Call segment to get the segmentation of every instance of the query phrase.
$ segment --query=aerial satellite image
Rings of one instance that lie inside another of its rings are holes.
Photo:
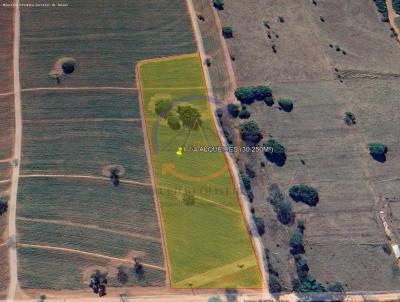
[[[0,302],[311,302],[315,301],[400,302],[400,0],[0,0]]]

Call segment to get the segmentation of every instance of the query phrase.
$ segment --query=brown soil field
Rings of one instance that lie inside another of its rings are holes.
[[[262,216],[266,224],[266,233],[263,237],[265,246],[270,252],[270,263],[278,273],[283,286],[287,290],[291,290],[291,279],[296,277],[293,259],[288,252],[288,233],[293,227],[286,227],[278,222],[270,204],[266,201],[267,189],[271,183],[277,183],[285,193],[291,185],[301,183],[312,185],[318,190],[320,200],[316,208],[292,202],[296,215],[296,220],[304,220],[306,228],[304,233],[305,255],[312,275],[321,283],[340,281],[348,291],[368,290],[373,291],[398,289],[400,274],[394,264],[393,255],[387,255],[381,247],[388,242],[378,213],[385,204],[389,204],[393,220],[399,227],[399,180],[398,176],[400,151],[399,126],[398,78],[400,74],[400,49],[396,41],[392,38],[387,24],[381,22],[373,2],[364,3],[353,1],[317,1],[317,6],[306,0],[263,1],[253,0],[245,2],[233,0],[227,1],[223,10],[218,12],[223,25],[232,26],[234,38],[228,39],[229,50],[236,58],[234,66],[239,86],[264,84],[272,86],[275,102],[283,96],[294,100],[294,110],[289,113],[279,110],[277,104],[269,107],[261,101],[248,106],[252,119],[256,120],[262,130],[264,138],[273,137],[283,144],[286,150],[287,159],[284,167],[278,167],[266,161],[263,154],[240,154],[239,164],[242,168],[247,161],[253,163],[256,168],[256,176],[252,181],[254,197],[253,207],[257,216]],[[382,163],[372,160],[367,149],[367,144],[375,141],[382,142],[388,146],[387,161]],[[356,114],[357,124],[349,127],[344,124],[343,115],[347,110]],[[272,52],[271,45],[276,44],[277,53]],[[268,21],[270,29],[264,26],[263,21]],[[283,23],[278,20],[279,15],[285,19]],[[260,161],[265,162],[265,168],[260,165]],[[238,121],[230,120],[237,125]]]

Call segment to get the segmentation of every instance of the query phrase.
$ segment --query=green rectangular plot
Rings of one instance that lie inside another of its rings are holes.
[[[200,152],[175,154],[179,147],[195,146],[200,147],[221,146],[212,120],[199,58],[197,54],[193,54],[142,62],[138,67],[148,140],[150,147],[152,163],[164,227],[164,233],[168,255],[171,285],[176,288],[262,288],[262,279],[252,245],[242,215],[240,206],[223,152]],[[167,116],[173,115],[178,116],[176,109],[180,106],[189,106],[198,110],[201,115],[201,122],[196,129],[186,128],[181,124],[180,130],[171,130],[165,118],[159,118],[155,112],[155,106],[161,99],[169,101],[172,108]],[[189,205],[183,201],[184,190],[194,197],[194,204]]]

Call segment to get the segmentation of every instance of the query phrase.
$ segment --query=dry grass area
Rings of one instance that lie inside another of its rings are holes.
[[[398,176],[400,149],[398,135],[400,128],[399,118],[398,79],[400,68],[400,51],[395,39],[391,38],[387,24],[381,22],[372,0],[365,3],[354,1],[317,1],[317,6],[306,0],[264,1],[252,0],[245,4],[241,1],[228,1],[224,10],[219,12],[223,25],[233,26],[234,37],[228,40],[229,50],[236,58],[234,66],[239,86],[261,84],[272,85],[275,101],[282,96],[294,100],[294,110],[289,113],[279,110],[277,104],[271,107],[259,102],[248,106],[252,118],[256,120],[262,129],[264,137],[274,137],[286,147],[287,162],[282,168],[266,162],[266,167],[260,166],[260,161],[267,162],[263,154],[241,155],[241,166],[245,162],[254,162],[257,176],[252,182],[255,199],[253,205],[258,216],[262,216],[266,223],[265,245],[270,251],[270,262],[278,272],[284,286],[287,290],[291,289],[290,280],[297,276],[288,251],[288,228],[277,222],[271,205],[266,202],[267,186],[276,182],[285,192],[293,184],[304,183],[314,186],[319,192],[320,201],[316,207],[292,203],[297,218],[305,221],[305,255],[312,275],[322,282],[340,281],[346,290],[382,290],[397,289],[400,276],[394,265],[393,255],[387,255],[381,247],[387,242],[378,213],[384,204],[389,202],[394,220],[399,227],[399,180]],[[385,164],[370,159],[366,144],[376,141],[385,143],[389,149]],[[343,117],[345,111],[354,112],[358,124],[349,127],[344,124]],[[271,44],[276,44],[277,53],[272,53]],[[262,24],[265,19],[269,21],[269,30]],[[284,18],[284,23],[278,20],[279,15]],[[268,30],[273,38],[268,38]]]

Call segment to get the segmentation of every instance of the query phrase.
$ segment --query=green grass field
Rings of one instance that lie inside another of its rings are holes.
[[[200,146],[221,146],[212,121],[211,111],[207,100],[205,86],[199,58],[196,54],[139,63],[139,69],[148,137],[150,143],[153,168],[155,175],[164,226],[164,230],[169,260],[171,284],[176,288],[262,288],[261,276],[241,212],[240,207],[224,157],[223,153],[185,153],[181,156],[176,155],[177,147]],[[162,120],[157,127],[157,117],[153,109],[158,98],[168,98],[172,101],[185,99],[178,105],[189,105],[198,109],[201,114],[202,126],[197,130],[191,131],[184,129],[173,131]],[[183,205],[181,192],[185,190],[189,190],[195,194],[195,205]],[[171,171],[163,171],[164,165],[175,165]],[[244,273],[251,270],[251,274]],[[189,100],[194,95],[195,99]]]

